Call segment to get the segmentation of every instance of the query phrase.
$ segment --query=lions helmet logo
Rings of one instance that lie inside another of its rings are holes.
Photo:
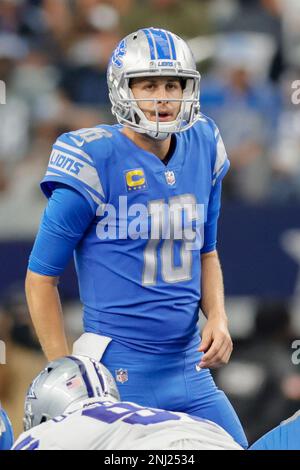
[[[112,56],[111,61],[116,67],[121,68],[123,65],[122,58],[125,56],[126,52],[126,44],[125,40],[122,40],[117,47],[114,52]]]

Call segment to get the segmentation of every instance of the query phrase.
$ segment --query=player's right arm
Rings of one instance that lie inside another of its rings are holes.
[[[58,277],[41,275],[33,272],[28,269],[26,277],[25,286],[26,296],[31,317],[37,335],[47,360],[50,361],[69,354],[69,350],[64,329],[62,311],[60,299],[57,287],[58,281]]]
[[[26,295],[30,313],[39,341],[46,356],[49,361],[65,355],[69,353],[63,322],[62,308],[57,286],[59,277],[72,257],[74,250],[94,218],[97,210],[97,201],[103,201],[103,194],[98,174],[91,158],[83,150],[76,147],[67,135],[63,135],[54,145],[46,175],[42,183],[42,189],[49,198],[30,257],[25,285]]]
[[[74,249],[94,217],[93,211],[83,196],[71,187],[59,185],[53,192],[49,200],[43,216],[30,258],[25,284],[25,289],[30,315],[40,343],[48,361],[67,355],[69,351],[64,330],[62,309],[57,285],[61,274],[72,257]]]

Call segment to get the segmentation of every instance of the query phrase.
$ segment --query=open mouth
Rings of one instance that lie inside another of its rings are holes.
[[[172,119],[172,114],[167,112],[159,112],[158,115],[159,121],[162,122],[167,121],[171,121]]]
[[[174,116],[173,112],[167,111],[161,111],[157,113],[154,111],[153,111],[148,114],[148,119],[152,121],[156,122],[158,116],[158,121],[161,122],[170,122],[174,120]]]

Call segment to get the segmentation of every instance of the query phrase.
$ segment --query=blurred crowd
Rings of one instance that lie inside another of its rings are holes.
[[[152,26],[169,29],[187,40],[194,52],[201,75],[201,111],[214,119],[219,127],[231,161],[231,170],[224,180],[224,198],[228,201],[240,201],[252,204],[271,203],[281,206],[287,203],[300,202],[300,105],[292,100],[295,81],[300,80],[300,0],[0,0],[0,79],[6,88],[6,101],[0,95],[0,239],[33,239],[45,202],[38,185],[44,174],[53,142],[63,132],[104,123],[115,123],[110,111],[106,81],[106,68],[111,52],[122,37],[138,28]],[[253,440],[300,407],[300,374],[291,361],[292,328],[290,324],[290,305],[278,302],[252,304],[248,317],[244,300],[239,313],[235,352],[231,363],[217,374],[218,382],[231,398],[246,427],[249,439]],[[0,338],[7,342],[7,367],[0,366],[0,398],[12,418],[16,433],[20,433],[23,399],[28,383],[45,363],[30,324],[22,286],[14,286],[2,300],[0,310]],[[68,332],[75,337],[81,333],[80,311],[76,316],[73,307]],[[253,324],[244,336],[241,332],[250,318]]]
[[[293,83],[300,75],[300,3],[295,0],[44,0],[0,0],[0,78],[6,87],[6,104],[0,104],[0,218],[7,222],[0,225],[0,238],[30,238],[34,235],[44,203],[38,184],[45,170],[51,146],[58,135],[63,132],[96,125],[102,122],[113,123],[108,97],[106,81],[106,67],[112,51],[122,36],[138,28],[148,26],[164,27],[176,32],[188,40],[195,54],[199,70],[202,75],[201,100],[202,112],[214,118],[220,129],[232,163],[231,171],[225,181],[224,193],[227,199],[258,203],[271,200],[279,204],[300,199],[300,106],[292,102]]]

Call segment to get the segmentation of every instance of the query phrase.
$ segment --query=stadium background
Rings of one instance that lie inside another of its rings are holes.
[[[0,0],[0,78],[6,85],[6,104],[0,104],[0,339],[6,342],[7,365],[0,365],[0,400],[10,415],[17,435],[21,431],[24,393],[29,382],[45,363],[31,328],[23,288],[27,260],[45,203],[39,188],[53,142],[60,133],[105,122],[113,122],[108,101],[105,71],[111,52],[121,37],[137,28],[151,26],[167,28],[189,40],[202,75],[201,90],[201,111],[216,120],[231,159],[231,170],[224,182],[223,209],[219,227],[219,251],[224,271],[227,311],[235,347],[230,364],[214,373],[218,384],[228,394],[241,418],[250,442],[300,408],[300,374],[292,345],[300,336],[300,104],[292,103],[292,82],[300,78],[300,1],[293,0]],[[71,341],[81,333],[81,314],[73,268],[71,265],[62,278],[60,285],[67,331]]]

